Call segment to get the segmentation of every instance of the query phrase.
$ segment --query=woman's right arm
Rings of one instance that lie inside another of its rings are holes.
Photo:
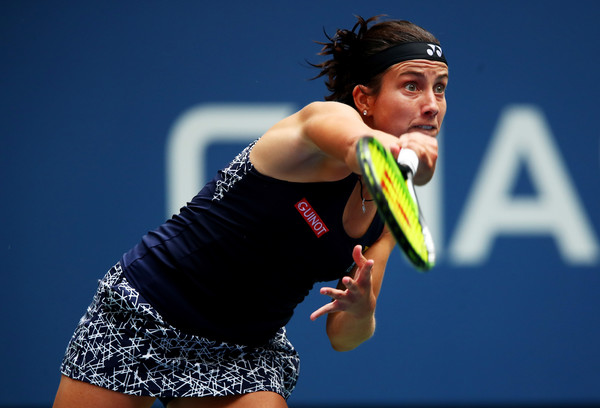
[[[379,140],[385,148],[391,151],[395,158],[401,149],[406,148],[414,150],[419,158],[419,168],[414,180],[416,185],[422,185],[427,183],[433,175],[437,158],[438,144],[436,138],[416,131],[408,131],[404,134],[396,135],[389,134],[369,127],[357,111],[348,105],[332,102],[315,102],[302,111],[307,117],[303,123],[304,136],[321,152],[338,163],[344,163],[345,168],[360,175],[360,170],[356,154],[356,145],[359,139],[365,136],[372,136]]]
[[[290,181],[325,181],[338,180],[345,177],[351,172],[360,173],[355,151],[357,141],[363,136],[369,135],[393,139],[391,135],[376,131],[365,124],[356,110],[347,105],[335,102],[314,102],[289,117],[282,120],[266,132],[253,149],[251,159],[256,168],[262,173],[273,177]]]
[[[290,181],[327,181],[338,180],[347,176],[350,172],[361,173],[356,156],[356,145],[359,139],[365,136],[372,136],[376,138],[396,156],[402,147],[411,147],[420,156],[432,154],[425,151],[432,148],[425,145],[434,143],[433,148],[437,154],[437,145],[435,140],[429,136],[417,133],[410,133],[398,137],[370,128],[363,120],[358,112],[351,106],[336,102],[313,102],[298,112],[283,120],[267,131],[254,148],[251,157],[254,165],[262,173],[273,177]],[[426,172],[433,173],[433,168],[426,168]]]

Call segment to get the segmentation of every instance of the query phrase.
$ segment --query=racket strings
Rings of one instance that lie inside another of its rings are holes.
[[[379,181],[382,193],[387,200],[389,209],[397,221],[405,236],[419,257],[425,260],[429,258],[429,252],[427,248],[419,220],[420,215],[418,205],[414,200],[402,173],[389,152],[382,151],[371,145],[371,157],[376,168],[383,169],[383,174]]]

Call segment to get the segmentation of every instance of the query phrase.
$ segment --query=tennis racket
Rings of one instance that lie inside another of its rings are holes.
[[[364,137],[357,143],[357,157],[365,183],[377,206],[378,212],[381,216],[410,262],[419,270],[424,271],[431,269],[435,263],[435,251],[432,237],[422,214],[413,185],[413,176],[418,166],[418,158],[415,152],[409,149],[401,149],[398,160],[373,137]]]

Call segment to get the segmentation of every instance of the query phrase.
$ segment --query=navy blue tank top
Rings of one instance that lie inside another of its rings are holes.
[[[195,196],[180,212],[158,228],[145,235],[139,244],[123,255],[121,262],[126,277],[169,323],[186,332],[213,339],[245,344],[259,344],[267,340],[289,321],[297,304],[302,301],[316,282],[339,279],[345,275],[353,264],[352,251],[355,245],[371,246],[383,231],[383,223],[377,215],[363,237],[354,240],[346,234],[342,220],[343,211],[358,179],[356,173],[336,182],[297,183],[279,180],[260,174],[248,159],[254,141]]]

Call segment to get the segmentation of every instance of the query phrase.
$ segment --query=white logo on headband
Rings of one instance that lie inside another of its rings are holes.
[[[442,51],[441,47],[434,44],[428,44],[428,47],[430,47],[430,49],[427,49],[427,54],[431,56],[433,56],[435,51],[435,54],[439,57],[443,56],[442,55]]]

